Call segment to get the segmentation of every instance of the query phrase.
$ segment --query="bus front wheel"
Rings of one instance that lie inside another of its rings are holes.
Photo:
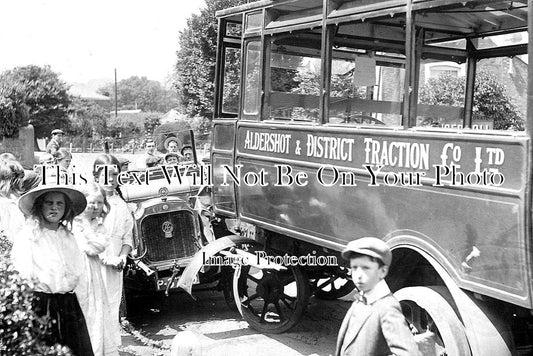
[[[307,307],[310,295],[309,282],[303,270],[296,266],[288,266],[283,270],[277,271],[273,269],[262,269],[248,265],[243,265],[239,276],[233,275],[238,279],[234,285],[233,293],[236,303],[240,303],[240,309],[243,317],[253,329],[265,333],[281,333],[287,331],[297,323],[303,315]]]

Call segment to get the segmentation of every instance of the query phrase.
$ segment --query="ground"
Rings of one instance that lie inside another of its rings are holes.
[[[137,337],[132,335],[132,331],[123,333],[123,347],[120,355],[170,355],[169,347],[175,335],[184,331],[192,332],[187,337],[197,338],[194,355],[248,355],[261,356],[280,355],[289,356],[312,355],[326,356],[334,353],[336,337],[341,323],[350,303],[342,300],[326,301],[311,298],[308,309],[301,321],[292,329],[285,333],[266,335],[251,329],[238,313],[230,310],[224,300],[222,293],[214,290],[205,290],[193,294],[200,299],[196,302],[185,293],[181,293],[159,298],[155,297],[150,300],[143,300],[133,311],[129,311],[128,319]],[[154,344],[159,344],[154,346],[146,346],[142,342]]]

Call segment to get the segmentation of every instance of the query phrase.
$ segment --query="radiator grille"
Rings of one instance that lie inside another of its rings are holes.
[[[195,227],[192,213],[188,211],[174,211],[174,212],[152,215],[145,217],[141,224],[141,229],[147,248],[147,258],[152,261],[159,261],[192,256],[198,251],[197,245],[195,243]],[[163,224],[167,222],[171,222],[173,229],[170,238],[166,237],[163,228]]]

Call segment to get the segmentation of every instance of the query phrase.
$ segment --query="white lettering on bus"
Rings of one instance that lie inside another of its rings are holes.
[[[364,138],[365,148],[365,164],[390,166],[429,170],[429,144],[402,142],[396,142],[380,141],[369,138]]]
[[[291,134],[267,133],[258,132],[254,132],[247,130],[246,134],[246,138],[244,144],[244,149],[276,153],[289,154]]]
[[[308,133],[307,138],[307,157],[323,158],[351,162],[353,159],[353,147],[356,139],[341,138],[339,137],[330,137],[316,136]]]

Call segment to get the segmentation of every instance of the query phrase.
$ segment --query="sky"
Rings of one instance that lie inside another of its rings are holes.
[[[205,6],[204,0],[14,0],[0,0],[0,12],[2,18],[0,22],[0,71],[29,64],[42,65],[48,64],[56,72],[60,73],[62,79],[69,83],[85,83],[92,79],[113,78],[115,67],[119,81],[134,75],[147,77],[164,83],[175,64],[179,30],[185,27],[187,18]]]

